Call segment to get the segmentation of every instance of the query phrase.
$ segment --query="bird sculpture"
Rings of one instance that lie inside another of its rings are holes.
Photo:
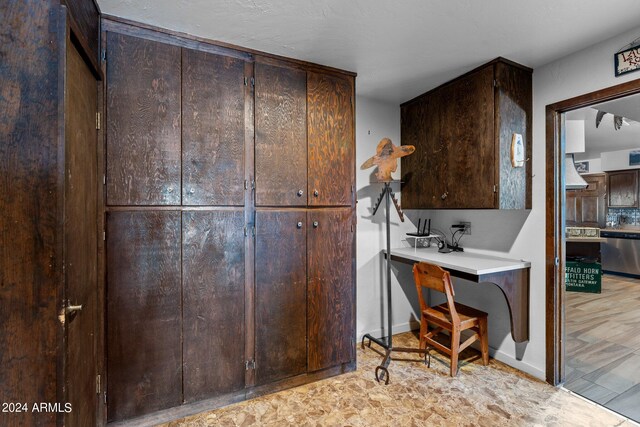
[[[361,165],[360,169],[364,170],[374,166],[378,167],[376,174],[377,179],[382,182],[387,182],[392,181],[391,174],[397,170],[397,160],[402,157],[412,154],[415,150],[415,147],[410,145],[398,146],[394,145],[389,138],[383,138],[379,143],[376,150],[376,154]]]

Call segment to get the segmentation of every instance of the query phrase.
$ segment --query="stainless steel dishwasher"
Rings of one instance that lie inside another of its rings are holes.
[[[629,233],[622,231],[601,231],[600,236],[607,240],[601,244],[602,264],[602,268],[604,272],[619,274],[640,278],[640,233]]]

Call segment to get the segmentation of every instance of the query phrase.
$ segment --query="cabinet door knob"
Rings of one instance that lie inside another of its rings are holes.
[[[297,228],[300,229],[301,229],[303,224],[300,220],[298,223],[297,221]]]
[[[448,192],[446,192],[442,194],[441,197],[442,200],[446,199],[448,195]]]
[[[302,191],[304,190],[298,190],[297,192],[297,196],[300,197],[302,196],[304,192]]]
[[[319,193],[318,190],[314,189],[313,193],[314,197],[318,197]]]
[[[316,228],[318,228],[319,224],[319,223],[318,221],[314,221],[313,223],[313,227]]]

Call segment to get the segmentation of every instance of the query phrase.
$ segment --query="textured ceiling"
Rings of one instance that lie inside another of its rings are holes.
[[[357,72],[357,94],[394,103],[403,102],[491,59],[501,56],[534,68],[633,28],[639,28],[640,1],[634,0],[401,0],[248,0],[97,0],[102,12],[170,29],[263,51]]]

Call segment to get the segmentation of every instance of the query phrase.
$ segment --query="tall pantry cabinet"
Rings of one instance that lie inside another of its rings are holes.
[[[108,421],[119,421],[206,399],[215,399],[218,405],[355,369],[355,312],[354,75],[309,64],[208,43],[115,20],[103,19],[106,80],[106,268]]]

